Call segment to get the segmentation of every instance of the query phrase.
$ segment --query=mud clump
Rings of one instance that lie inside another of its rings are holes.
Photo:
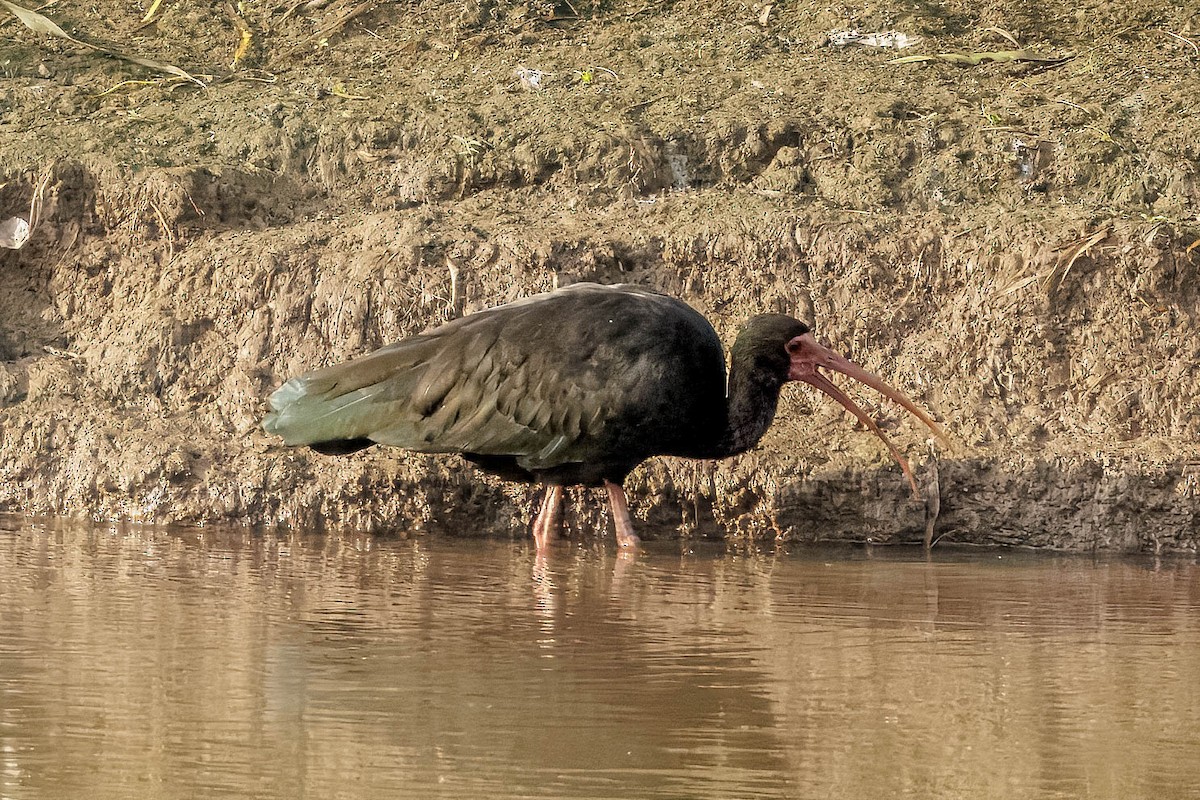
[[[0,221],[25,213],[42,185],[41,219],[21,249],[0,249],[0,510],[165,523],[325,526],[523,536],[534,496],[475,473],[458,460],[375,449],[341,459],[281,448],[259,430],[267,393],[289,376],[362,353],[460,314],[578,280],[640,283],[680,296],[706,314],[726,340],[748,315],[776,310],[815,320],[819,335],[935,412],[957,441],[950,451],[933,451],[901,411],[876,403],[871,411],[917,463],[926,496],[916,501],[885,452],[834,405],[799,388],[786,391],[776,425],[757,452],[725,463],[652,460],[629,478],[634,513],[645,534],[893,542],[945,541],[1081,549],[1196,551],[1200,537],[1200,126],[1189,99],[1200,96],[1198,19],[1176,5],[1108,4],[1114,25],[1062,3],[1014,18],[991,6],[938,6],[937,17],[902,5],[718,10],[699,4],[417,3],[411,6],[338,3],[236,13],[170,6],[147,28],[131,9],[100,1],[55,22],[203,77],[208,88],[172,81],[0,22],[13,48],[0,98]],[[994,27],[1064,62],[888,65],[897,52],[832,45],[829,30],[900,30],[922,39],[905,53],[1003,51]],[[576,497],[580,534],[604,522],[592,505]],[[252,43],[237,59],[243,24]]]

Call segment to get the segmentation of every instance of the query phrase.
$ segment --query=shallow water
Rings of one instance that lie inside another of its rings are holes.
[[[442,798],[849,798],[1200,797],[1200,568],[1194,562],[980,553],[842,550],[737,553],[659,544],[629,561],[602,545],[562,546],[540,562],[527,543],[97,527],[0,517],[0,798]]]

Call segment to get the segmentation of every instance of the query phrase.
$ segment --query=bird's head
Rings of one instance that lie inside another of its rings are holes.
[[[797,381],[808,383],[833,398],[883,441],[902,468],[915,494],[919,494],[911,468],[903,456],[866,412],[823,374],[818,369],[823,368],[843,374],[878,391],[909,411],[928,427],[943,444],[949,444],[948,436],[925,412],[906,396],[857,364],[816,342],[814,335],[803,323],[785,315],[769,314],[752,318],[743,329],[733,347],[733,353],[753,354],[755,364],[779,377],[780,382]]]

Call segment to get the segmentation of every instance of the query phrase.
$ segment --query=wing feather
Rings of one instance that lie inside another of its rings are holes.
[[[553,381],[543,374],[530,390],[530,374],[555,367],[523,349],[529,346],[518,337],[507,337],[499,344],[504,319],[480,320],[478,315],[441,328],[352,361],[318,370],[289,381],[268,398],[272,409],[263,424],[290,445],[316,444],[328,440],[366,438],[378,443],[427,452],[470,452],[483,454],[528,456],[532,465],[555,459],[583,434],[580,417],[591,419],[595,430],[606,415],[603,398],[578,392],[554,392]]]

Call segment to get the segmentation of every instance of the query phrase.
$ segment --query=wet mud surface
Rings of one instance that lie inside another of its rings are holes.
[[[369,350],[448,318],[577,280],[639,283],[678,295],[708,315],[727,342],[744,318],[767,309],[814,320],[820,337],[916,398],[953,432],[954,448],[934,450],[901,412],[861,397],[916,464],[926,497],[916,501],[879,444],[826,398],[789,387],[775,427],[757,452],[725,463],[647,462],[628,481],[636,521],[645,535],[899,542],[922,539],[1076,549],[1195,550],[1200,542],[1200,110],[1200,18],[1175,3],[860,5],[717,6],[694,3],[312,3],[292,6],[164,4],[147,25],[145,9],[102,1],[83,9],[52,4],[40,10],[77,38],[185,70],[205,87],[0,21],[0,222],[42,207],[24,247],[0,250],[0,509],[107,519],[525,536],[534,494],[483,477],[456,459],[377,450],[341,459],[279,448],[258,429],[267,393],[288,376]],[[1014,51],[1015,44],[1055,61],[889,64],[896,56]],[[921,39],[903,51],[835,44],[830,32],[898,30]],[[605,524],[599,496],[571,497],[573,535]]]

